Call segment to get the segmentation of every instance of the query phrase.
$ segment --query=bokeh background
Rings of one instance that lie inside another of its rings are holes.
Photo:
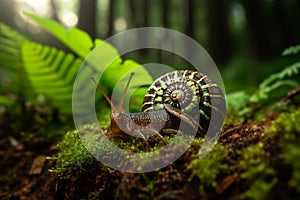
[[[16,29],[33,40],[68,51],[63,45],[37,25],[28,19],[23,13],[28,12],[41,16],[51,18],[63,24],[66,28],[76,26],[86,31],[94,38],[104,39],[117,33],[136,27],[155,26],[173,29],[184,33],[193,38],[207,50],[219,68],[224,79],[227,92],[237,91],[242,89],[253,92],[261,81],[272,73],[278,71],[294,61],[289,58],[285,58],[280,55],[285,48],[300,43],[300,1],[296,0],[162,0],[52,0],[0,0],[0,21]],[[141,63],[156,62],[169,65],[175,68],[189,68],[188,64],[178,56],[156,50],[142,50],[123,56]],[[142,38],[136,38],[138,42]]]

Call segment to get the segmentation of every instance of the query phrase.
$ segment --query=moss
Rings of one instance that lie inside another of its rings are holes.
[[[148,195],[151,199],[152,198],[154,197],[154,180],[150,180],[147,185],[143,188],[143,192],[144,190]]]
[[[203,158],[198,158],[194,159],[191,163],[188,164],[187,168],[191,170],[191,175],[190,173],[189,181],[190,181],[195,178],[198,178],[200,182],[199,187],[199,192],[201,196],[206,196],[206,195],[208,191],[216,191],[217,186],[218,184],[217,177],[224,172],[228,167],[221,161],[224,161],[224,151],[225,151],[224,147],[218,144],[214,147],[213,151],[211,151],[209,155]]]
[[[297,109],[297,110],[284,113],[280,114],[272,123],[272,125],[269,130],[268,132],[274,136],[280,136],[280,140],[283,142],[292,142],[298,139],[300,135],[300,125],[299,121],[300,117],[300,109]]]
[[[299,121],[300,117],[300,108],[289,113],[283,113],[278,116],[277,119],[272,122],[272,125],[268,131],[270,135],[274,137],[279,147],[281,152],[280,157],[283,161],[285,168],[290,169],[289,172],[291,174],[288,183],[289,186],[295,189],[300,193],[300,162],[298,162],[300,155],[300,151],[299,147],[300,141],[300,125]]]
[[[298,161],[300,157],[299,140],[298,138],[298,144],[288,144],[284,149],[283,154],[282,152],[282,157],[287,165],[289,165],[292,170],[291,179],[290,177],[289,183],[288,181],[290,187],[295,188],[300,194],[300,162]]]
[[[142,139],[130,136],[126,137],[119,137],[110,139],[109,142],[105,139],[98,139],[101,132],[99,125],[86,125],[78,131],[76,130],[67,132],[63,139],[59,144],[59,148],[60,150],[56,158],[57,160],[56,168],[51,170],[52,171],[61,172],[66,170],[71,171],[78,169],[84,169],[85,167],[91,165],[98,157],[102,161],[106,160],[109,162],[113,160],[125,161],[118,163],[120,168],[126,169],[126,166],[137,162],[141,168],[151,165],[158,166],[167,161],[169,156],[173,156],[175,151],[182,151],[183,147],[187,147],[192,138],[188,136],[180,136],[176,137],[172,136],[165,136],[165,138],[170,145],[169,147],[169,151],[162,149],[165,145],[161,139],[157,137],[152,137],[148,139],[148,141],[151,147],[149,152],[148,152],[145,144]],[[142,152],[136,156],[131,154],[121,154],[121,149],[130,152]],[[120,155],[127,156],[126,158],[120,156]],[[80,133],[80,138],[78,133],[78,132]],[[172,155],[167,153],[170,152]],[[110,142],[114,144],[113,146]]]
[[[300,109],[287,113],[282,113],[265,132],[263,128],[268,127],[269,122],[245,126],[235,130],[234,134],[222,139],[205,158],[198,158],[197,156],[200,148],[203,143],[204,138],[195,138],[191,146],[188,150],[181,158],[174,162],[177,172],[186,178],[181,182],[185,185],[185,189],[193,185],[195,188],[196,194],[204,198],[223,198],[236,196],[229,193],[234,190],[239,199],[263,199],[270,198],[273,192],[278,192],[285,193],[277,185],[284,185],[284,190],[289,187],[299,191],[300,185],[300,166],[299,162],[295,162],[300,156],[299,144],[300,140],[300,129],[298,121],[300,118]],[[87,169],[96,159],[88,152],[101,152],[108,157],[112,157],[116,156],[114,151],[109,150],[109,145],[106,140],[101,140],[96,142],[99,136],[99,126],[95,125],[89,125],[84,127],[80,130],[81,138],[78,137],[78,132],[74,131],[68,132],[63,141],[59,143],[60,151],[57,157],[57,170],[66,170]],[[163,162],[168,155],[161,156],[157,156],[159,150],[164,144],[158,137],[152,137],[148,139],[151,149],[148,154],[142,139],[128,136],[110,139],[116,145],[131,152],[144,152],[144,154],[140,154],[139,161],[140,166],[142,167]],[[159,190],[155,181],[155,177],[158,178],[158,174],[163,172],[163,168],[149,175],[148,179],[142,182],[142,194],[148,194],[153,196],[155,191]],[[174,142],[173,149],[175,151],[181,148],[190,141],[188,137],[175,137],[167,135],[165,138],[169,143]],[[282,183],[282,174],[287,173],[277,168],[278,165],[284,165],[289,166],[284,169],[291,169],[287,175],[288,181]],[[130,155],[124,162],[132,161]],[[97,168],[104,165],[98,162]],[[226,186],[226,181],[230,179],[231,182]],[[126,167],[126,163],[119,163]],[[118,174],[121,178],[124,175]],[[136,180],[133,175],[132,180]],[[124,178],[124,183],[128,184]],[[281,159],[285,162],[280,163]]]
[[[245,192],[240,195],[241,199],[266,199],[269,195],[270,192],[275,185],[278,181],[275,175],[276,175],[274,169],[270,166],[268,161],[267,156],[264,150],[264,144],[261,142],[256,143],[258,144],[251,145],[246,148],[242,150],[242,156],[240,160],[238,165],[238,169],[240,172],[240,177],[244,186],[250,186]]]
[[[58,172],[71,171],[79,169],[82,169],[90,164],[94,161],[94,157],[87,151],[83,144],[78,135],[78,130],[73,130],[75,131],[70,131],[66,133],[62,141],[58,145],[60,150],[55,159],[57,159],[56,167],[50,171],[54,172]]]

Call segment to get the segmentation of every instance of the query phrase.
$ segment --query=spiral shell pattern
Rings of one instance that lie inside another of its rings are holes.
[[[202,130],[207,130],[209,126],[212,112],[212,108],[213,109],[223,116],[225,114],[217,108],[220,106],[225,106],[225,101],[223,93],[216,83],[209,78],[208,76],[197,71],[185,70],[176,71],[170,72],[162,76],[155,80],[153,84],[149,87],[148,91],[145,95],[143,104],[142,111],[146,112],[154,110],[159,110],[164,109],[164,104],[169,104],[176,108],[180,109],[184,113],[188,114],[190,116],[198,116],[200,115],[199,124]]]

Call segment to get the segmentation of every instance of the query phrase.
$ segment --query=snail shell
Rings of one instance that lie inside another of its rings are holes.
[[[164,104],[169,104],[175,108],[180,109],[181,112],[193,117],[196,116],[201,116],[196,119],[199,123],[200,129],[206,131],[210,125],[212,111],[217,111],[218,115],[222,115],[224,118],[224,113],[222,109],[217,109],[225,107],[225,99],[222,91],[215,82],[208,77],[208,76],[197,71],[185,70],[176,71],[170,72],[162,76],[155,80],[144,97],[142,111],[146,112],[155,110],[159,110],[164,109]]]

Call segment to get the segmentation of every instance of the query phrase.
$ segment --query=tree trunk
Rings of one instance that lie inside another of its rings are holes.
[[[54,0],[51,0],[50,3],[51,6],[53,10],[54,15],[53,13],[52,19],[56,21],[59,21],[57,14],[57,8],[55,3]]]
[[[277,31],[279,35],[279,51],[280,51],[288,46],[292,45],[291,44],[291,28],[293,28],[289,26],[288,21],[285,10],[285,6],[283,0],[275,0],[274,3],[274,13],[275,21],[277,21]]]
[[[115,6],[115,0],[110,0],[109,10],[108,25],[108,37],[112,36],[113,35],[114,25],[114,14],[115,8],[114,10]]]
[[[184,5],[185,13],[185,22],[184,26],[185,32],[188,36],[193,37],[194,35],[194,23],[195,25],[194,18],[194,14],[195,16],[194,9],[195,4],[194,0],[186,0],[188,1],[183,1]]]
[[[137,27],[138,22],[137,17],[136,1],[135,0],[131,0],[129,1],[130,9],[130,14],[132,27]]]
[[[162,23],[164,28],[170,28],[169,20],[170,14],[169,10],[170,4],[171,2],[168,0],[163,0],[162,3]],[[172,59],[172,55],[171,55],[167,52],[166,52],[159,50],[159,62],[162,63],[170,63],[170,62]],[[164,37],[168,37],[167,32],[164,36]]]
[[[241,1],[245,9],[247,21],[247,29],[246,29],[249,39],[249,44],[252,50],[252,52],[253,56],[260,59],[264,59],[269,57],[270,55],[270,34],[268,34],[269,28],[266,19],[267,16],[263,9],[261,3],[263,3],[259,0],[243,0]]]
[[[143,26],[146,26],[144,27],[148,26],[149,20],[149,0],[144,0],[143,11],[143,15],[144,13],[143,17],[144,21],[143,19]]]
[[[293,3],[289,3],[286,9],[286,14],[288,15],[289,27],[290,28],[291,40],[294,43],[291,45],[295,45],[299,43],[300,43],[300,25],[299,27],[300,21],[300,1],[298,0],[296,1],[291,2]]]
[[[130,0],[130,9],[131,27],[135,28],[142,27],[147,27],[148,25],[148,19],[149,11],[148,13],[149,7],[149,1],[147,0]],[[139,59],[144,60],[148,55],[149,49],[140,49],[134,53],[130,54],[134,57],[135,55],[137,59]],[[140,44],[137,46],[141,46],[143,43],[147,43],[148,39],[148,36],[146,32],[142,33],[144,34],[138,34],[137,37],[136,43]]]
[[[208,22],[208,38],[209,42],[208,47],[213,59],[218,63],[222,63],[227,62],[229,58],[233,49],[232,50],[233,45],[230,43],[232,42],[230,32],[229,34],[228,21],[228,8],[227,4],[225,0],[207,0],[208,10],[207,20]]]
[[[79,22],[78,27],[82,29],[88,33],[94,40],[96,33],[96,13],[97,5],[96,0],[81,0],[80,3]]]
[[[148,25],[149,7],[149,1],[147,0],[130,0],[129,3],[130,3],[130,7],[131,19],[133,26],[134,27],[144,27]]]
[[[169,19],[168,21],[169,13],[169,6],[170,8],[169,0],[163,0],[162,3],[162,15],[163,27],[165,28],[169,28]]]

